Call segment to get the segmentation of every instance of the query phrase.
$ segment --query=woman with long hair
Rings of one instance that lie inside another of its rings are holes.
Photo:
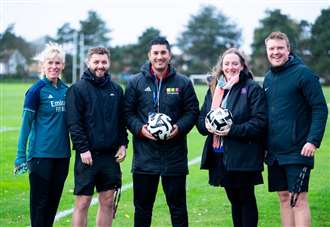
[[[253,79],[252,75],[247,66],[244,56],[236,48],[230,48],[223,53],[220,57],[212,72],[213,79],[210,83],[210,87],[207,92],[197,125],[199,132],[203,135],[207,135],[202,156],[201,169],[209,169],[209,185],[224,187],[228,198],[231,204],[233,223],[235,227],[256,227],[258,222],[258,213],[256,199],[254,189],[255,185],[263,183],[262,175],[264,155],[263,145],[266,126],[266,105],[264,93],[262,89]],[[232,125],[221,130],[213,130],[207,123],[205,118],[209,111],[219,107],[229,110],[232,116]]]

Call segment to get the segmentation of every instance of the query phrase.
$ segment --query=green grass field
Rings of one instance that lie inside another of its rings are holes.
[[[21,116],[24,93],[31,84],[0,83],[0,127],[0,226],[29,226],[29,187],[27,174],[18,177],[13,176],[13,164],[16,153],[17,138],[21,121]],[[198,163],[190,166],[190,172],[187,183],[187,194],[189,221],[191,227],[223,226],[227,227],[232,226],[230,205],[222,188],[215,188],[208,185],[208,178],[207,171],[201,171]],[[315,168],[312,172],[310,183],[309,198],[314,227],[325,227],[330,226],[330,148],[330,127],[328,122],[325,136],[321,147],[316,154]],[[256,192],[259,211],[259,227],[280,227],[279,208],[277,194],[267,192],[267,179],[264,171],[265,184],[256,187]],[[113,226],[133,226],[133,215],[132,188],[122,192],[119,209]],[[160,186],[158,195],[154,206],[152,226],[157,227],[171,226],[169,214],[164,195]],[[74,203],[73,188],[73,159],[72,157],[70,172],[63,193],[59,209],[61,211],[72,208]],[[201,155],[204,139],[194,128],[189,135],[189,161]],[[130,144],[126,161],[122,164],[123,184],[128,184],[132,181],[130,170],[132,155],[132,148]],[[89,226],[95,226],[95,218],[98,207],[94,205],[89,210]],[[71,214],[57,221],[54,226],[71,226]],[[200,102],[203,102],[206,86],[195,86]],[[328,104],[330,101],[330,88],[324,89]]]

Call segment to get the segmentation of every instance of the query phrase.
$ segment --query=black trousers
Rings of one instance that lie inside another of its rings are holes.
[[[34,158],[28,162],[29,171],[30,191],[30,211],[31,227],[52,227],[56,213],[60,200],[63,189],[64,183],[68,174],[69,164],[69,158]]]
[[[155,200],[159,182],[160,175],[133,174],[134,205],[135,206],[134,223],[134,227],[148,227],[151,225],[153,204]],[[186,175],[181,176],[162,176],[161,179],[162,184],[166,198],[166,201],[170,210],[172,226],[175,227],[188,227],[188,220],[186,200]]]
[[[232,187],[225,187],[226,193],[228,198],[231,203],[232,213],[232,218],[234,227],[257,227],[258,221],[258,213],[256,200],[254,190],[254,185],[248,185],[250,186],[238,187],[240,188]]]

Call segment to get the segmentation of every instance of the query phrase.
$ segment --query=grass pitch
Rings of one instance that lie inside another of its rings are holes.
[[[16,153],[16,149],[21,117],[24,94],[31,84],[13,83],[0,83],[0,183],[0,226],[29,226],[29,187],[27,174],[17,177],[13,176],[13,165]],[[231,209],[223,188],[210,187],[207,182],[208,178],[207,171],[200,171],[198,163],[190,166],[190,173],[187,179],[187,197],[189,221],[191,227],[222,226],[227,227],[231,226]],[[330,226],[330,221],[329,217],[330,211],[330,125],[328,120],[326,131],[321,148],[316,152],[315,168],[312,172],[310,182],[309,199],[312,215],[313,226],[322,227]],[[266,172],[264,172],[264,184],[256,187],[256,193],[259,212],[259,227],[280,227],[279,207],[277,194],[267,192],[267,179]],[[133,214],[132,189],[128,189],[122,193],[118,211],[113,226],[133,226]],[[171,226],[169,213],[161,186],[159,186],[159,190],[154,207],[152,225],[154,227],[164,227]],[[73,185],[73,164],[74,160],[72,157],[70,171],[66,182],[61,201],[59,211],[70,209],[74,206]],[[189,148],[189,161],[201,155],[204,139],[194,127],[188,138]],[[130,143],[127,153],[127,158],[122,165],[123,179],[123,184],[129,184],[132,180],[130,170],[132,155],[132,147]],[[54,226],[71,226],[71,214],[55,222]],[[97,206],[92,206],[89,211],[89,226],[95,226],[95,221]],[[201,105],[206,91],[206,86],[196,86],[196,90]],[[330,88],[324,88],[325,95],[328,103],[330,102]]]

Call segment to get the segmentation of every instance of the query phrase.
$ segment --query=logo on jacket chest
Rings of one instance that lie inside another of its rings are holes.
[[[241,95],[246,95],[247,93],[247,88],[245,87],[244,86],[241,90]]]
[[[147,92],[151,92],[152,91],[150,87],[149,86],[145,88],[144,91]]]
[[[180,88],[166,88],[166,93],[169,95],[176,95],[180,93]]]
[[[64,112],[65,110],[65,102],[64,100],[60,100],[56,101],[52,100],[51,102],[50,100],[50,104],[53,109],[55,109],[56,112]]]

